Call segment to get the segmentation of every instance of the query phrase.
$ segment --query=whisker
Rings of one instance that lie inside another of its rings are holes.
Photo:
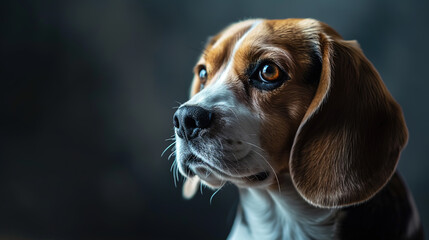
[[[247,143],[249,145],[254,147],[260,150],[264,153],[266,153],[265,150],[258,146],[249,142],[244,142]]]
[[[176,151],[174,151],[168,156],[168,160],[170,160],[170,159],[174,154],[175,156]]]
[[[163,157],[163,156],[168,149],[173,146],[176,142],[175,141],[172,143],[167,147],[166,147],[164,151],[162,152],[161,157]]]
[[[237,115],[234,110],[230,107],[229,106],[225,106],[226,108],[232,112],[237,120],[238,122],[239,119]]]
[[[173,161],[170,168],[170,172],[172,172],[175,164],[176,162],[177,161]]]
[[[179,168],[176,160],[175,170],[176,176],[176,180],[177,182],[181,179],[178,178],[180,177]]]
[[[233,152],[231,153],[235,160],[238,161],[238,160],[235,154]]]
[[[174,185],[177,189],[177,185],[178,179],[176,168],[177,170],[177,162],[175,161],[176,164],[174,164],[173,177]]]
[[[189,140],[187,134],[183,134],[187,142],[189,142]]]
[[[176,171],[175,170],[177,166],[177,164],[176,160],[174,160],[170,168],[170,172],[172,172],[173,176],[174,184],[177,189],[176,175]]]
[[[220,139],[218,138],[217,140],[221,148],[220,150],[221,152],[224,148],[222,143]]]
[[[271,169],[276,179],[276,180],[278,187],[279,192],[281,192],[281,189],[278,177],[273,167],[272,166],[266,159],[263,155],[256,151],[253,151],[257,154],[264,160]],[[261,150],[262,152],[266,152],[263,149],[256,145],[249,142],[245,142],[248,144],[249,144],[249,145]]]
[[[225,182],[222,182],[221,186],[214,192],[210,198],[210,206],[212,203],[213,197],[220,191],[225,184]]]
[[[266,158],[256,151],[253,151],[257,154],[264,160],[271,169],[276,179],[276,180],[278,187],[279,192],[281,192],[281,189],[278,177],[274,169],[271,165],[266,159]]]
[[[205,178],[208,178],[211,174],[211,172],[210,171],[206,171]]]

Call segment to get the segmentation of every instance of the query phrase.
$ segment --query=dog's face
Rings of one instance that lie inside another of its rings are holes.
[[[190,100],[180,106],[173,118],[175,129],[177,162],[181,173],[187,177],[198,176],[204,184],[217,188],[229,181],[240,187],[276,188],[278,183],[277,174],[290,173],[296,188],[307,201],[317,206],[340,206],[366,200],[377,192],[389,179],[395,168],[399,153],[406,141],[406,130],[400,109],[387,91],[375,70],[360,51],[355,42],[346,42],[333,30],[325,24],[309,19],[263,20],[256,19],[240,22],[230,26],[209,41],[195,68]]]
[[[230,181],[241,187],[256,186],[267,186],[275,182],[275,173],[287,167],[293,137],[302,118],[315,92],[317,79],[308,79],[313,66],[320,66],[316,47],[307,36],[296,36],[302,31],[297,24],[268,22],[257,20],[250,20],[233,25],[213,38],[204,51],[195,68],[195,77],[192,91],[194,96],[180,108],[184,111],[178,111],[177,118],[177,158],[180,171],[187,176],[196,174],[207,184],[214,187],[219,187],[226,181]],[[181,133],[185,127],[179,118],[191,117],[193,109],[187,110],[189,106],[200,107],[207,111],[211,118],[209,126],[201,129],[192,138]],[[294,46],[292,42],[298,42],[301,46]]]

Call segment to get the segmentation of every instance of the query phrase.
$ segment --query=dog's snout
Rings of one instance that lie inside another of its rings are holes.
[[[209,111],[201,107],[195,106],[183,106],[178,109],[174,115],[173,119],[173,123],[179,137],[189,139],[196,137],[201,130],[209,127],[212,121],[213,116],[212,112]]]

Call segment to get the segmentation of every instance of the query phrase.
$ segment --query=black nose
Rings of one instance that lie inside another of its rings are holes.
[[[195,106],[183,106],[178,109],[175,113],[173,119],[173,123],[177,131],[177,135],[181,138],[191,139],[196,137],[201,130],[209,127],[211,123],[213,114],[209,111],[201,107]]]

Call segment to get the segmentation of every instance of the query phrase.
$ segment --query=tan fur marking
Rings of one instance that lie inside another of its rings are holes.
[[[254,22],[256,21],[252,19],[233,24],[225,29],[220,33],[211,39],[205,48],[197,64],[197,65],[206,65],[208,73],[208,80],[206,85],[210,85],[217,78],[215,77],[220,75],[218,74],[225,65],[230,57],[235,44],[238,40],[251,26]],[[191,96],[195,95],[200,89],[200,83],[197,70],[199,69],[195,68],[194,70],[195,74],[192,85],[191,90]]]

